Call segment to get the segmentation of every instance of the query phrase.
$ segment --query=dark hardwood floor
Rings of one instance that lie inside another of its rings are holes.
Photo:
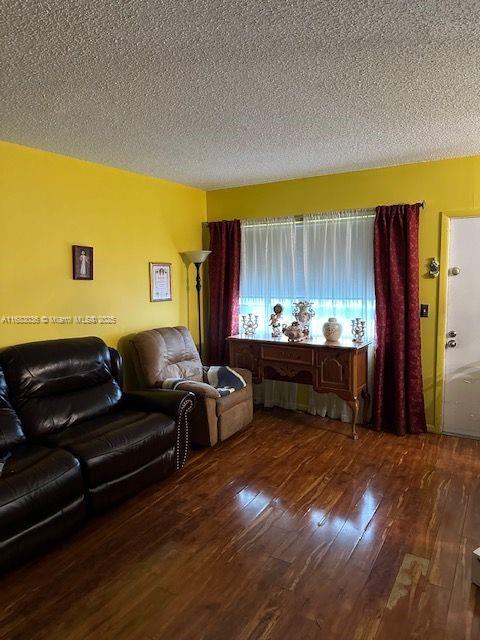
[[[480,442],[432,435],[400,438],[361,429],[357,443],[348,437],[350,427],[297,413],[276,410],[257,412],[253,426],[217,448],[195,453],[181,473],[152,487],[120,507],[90,522],[74,538],[1,580],[0,638],[11,640],[130,640],[271,639],[280,640],[341,639],[395,639],[474,640],[480,637],[480,591],[470,583],[470,552],[480,545]]]

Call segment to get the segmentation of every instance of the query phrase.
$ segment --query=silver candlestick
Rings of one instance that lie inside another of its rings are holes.
[[[366,326],[366,321],[360,318],[356,318],[351,321],[352,332],[353,338],[353,342],[358,343],[362,343],[364,339]]]
[[[253,315],[251,312],[247,315],[242,315],[242,327],[246,336],[254,336],[255,332],[258,327],[258,315]]]

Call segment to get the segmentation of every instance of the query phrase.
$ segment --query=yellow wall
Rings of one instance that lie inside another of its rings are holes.
[[[428,259],[440,254],[440,212],[459,210],[480,212],[480,156],[441,161],[421,163],[272,183],[207,192],[208,220],[214,220],[295,214],[406,202],[426,201],[426,207],[421,214],[420,235],[420,293],[421,301],[430,305],[430,317],[421,321],[424,382],[428,424],[434,425],[437,308],[438,298],[438,281],[425,276]]]
[[[101,335],[109,344],[116,345],[119,338],[131,332],[155,326],[186,324],[196,333],[194,274],[190,266],[190,296],[187,302],[185,268],[177,252],[201,247],[201,221],[210,220],[275,216],[424,200],[428,204],[421,215],[420,238],[420,300],[430,305],[430,318],[421,320],[425,393],[428,423],[434,424],[434,414],[438,281],[425,276],[427,260],[440,254],[440,213],[453,211],[480,212],[480,157],[423,163],[250,186],[208,192],[173,183],[0,141],[0,317],[18,315],[60,316],[111,315],[117,318],[116,325],[45,324],[37,325],[0,323],[0,346],[33,340],[80,335]],[[148,261],[172,262],[173,302],[149,303]],[[93,245],[95,250],[95,279],[91,282],[74,281],[71,276],[71,244]]]
[[[201,247],[201,222],[206,219],[206,195],[202,190],[0,141],[0,346],[33,340],[86,335],[98,335],[114,346],[122,335],[147,328],[189,323],[195,334],[196,321],[192,266],[190,270],[190,304],[187,303],[185,266],[177,252]],[[115,325],[6,324],[1,317],[14,315],[64,316],[111,315],[118,319]],[[173,301],[153,303],[149,301],[149,261],[172,262]],[[71,249],[72,244],[93,245],[95,253],[94,281],[76,281],[72,280]]]

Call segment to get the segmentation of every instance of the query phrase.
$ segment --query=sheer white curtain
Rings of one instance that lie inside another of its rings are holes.
[[[259,316],[258,334],[269,334],[268,322],[274,305],[279,302],[284,306],[284,321],[288,323],[292,320],[293,302],[308,298],[316,312],[311,327],[312,338],[323,338],[322,326],[329,316],[335,316],[343,324],[344,336],[350,337],[350,321],[357,316],[367,320],[367,338],[374,339],[374,310],[373,233],[374,209],[324,213],[305,216],[301,222],[292,217],[243,221],[242,226],[242,243],[240,293],[240,314],[253,313]],[[308,398],[307,406],[303,400],[299,405],[297,395],[299,385],[289,383],[266,381],[256,389],[255,400],[267,406],[279,406],[290,409],[299,408],[306,409],[312,413],[348,421],[352,415],[347,404],[332,394],[317,394],[310,388],[300,395]]]
[[[290,309],[295,283],[293,279],[301,262],[298,255],[297,226],[292,216],[279,219],[262,219],[243,222],[241,230],[241,240],[242,244],[240,282],[240,314],[252,313],[259,316],[258,334],[267,334],[270,330],[268,323],[273,306],[280,302],[288,313]],[[277,406],[290,409],[296,409],[297,385],[284,382],[266,381],[254,387],[254,401],[268,407]]]
[[[334,316],[342,323],[344,337],[351,337],[351,329],[350,322],[353,318],[360,317],[366,320],[366,338],[373,340],[375,307],[373,254],[373,241],[374,209],[362,209],[309,215],[304,217],[303,254],[305,281],[305,298],[313,301],[316,314],[313,324],[313,334],[322,335],[322,324],[329,316]],[[332,394],[317,394],[310,387],[309,394],[309,412],[316,414],[346,421],[351,420],[351,411],[347,404]],[[373,347],[369,351],[371,360],[368,372],[373,373]]]

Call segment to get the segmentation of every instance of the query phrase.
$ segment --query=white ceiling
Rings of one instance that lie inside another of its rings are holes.
[[[210,189],[400,163],[480,153],[480,1],[457,0],[238,0],[0,0],[0,55],[1,67],[0,138]]]

